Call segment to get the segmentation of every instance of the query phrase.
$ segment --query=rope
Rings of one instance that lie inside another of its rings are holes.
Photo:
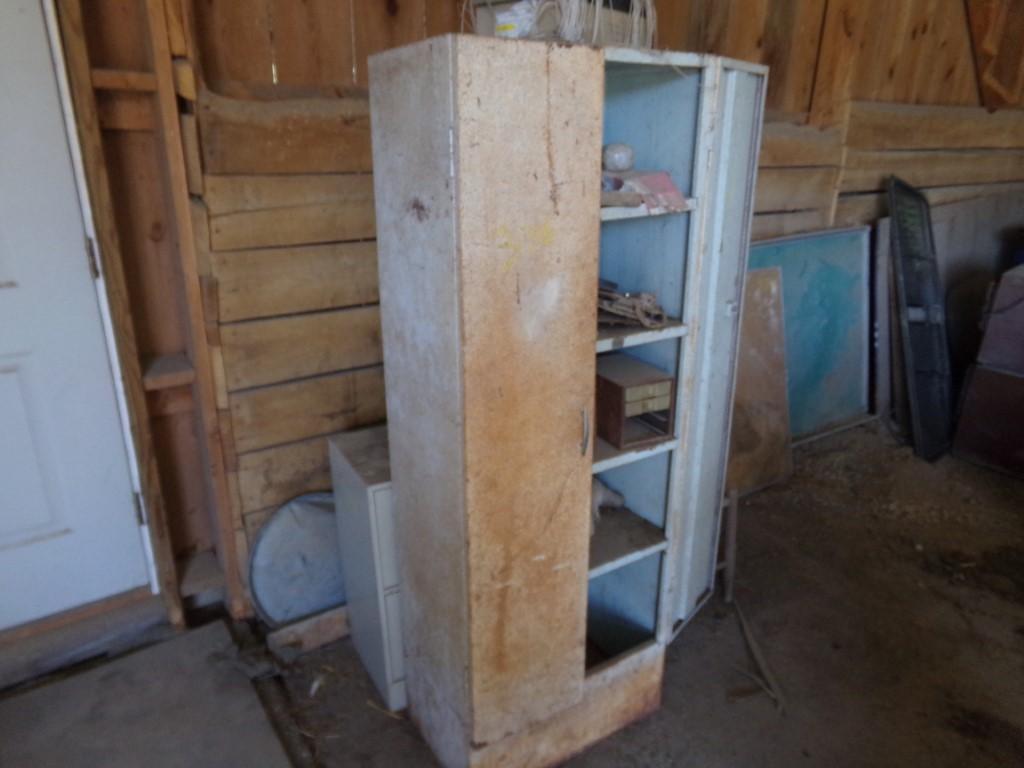
[[[532,24],[525,37],[537,40],[546,36],[541,31],[541,19],[549,13],[557,13],[557,37],[567,42],[597,45],[601,37],[602,25],[608,23],[609,17],[604,6],[604,0],[521,0],[533,6]],[[656,38],[657,18],[654,0],[631,0],[628,22],[623,39],[609,39],[608,43],[638,48],[652,48]],[[463,0],[460,27],[462,32],[466,31],[467,16],[474,32],[477,28],[475,7],[472,0]],[[591,31],[589,42],[584,39],[588,24]],[[486,0],[487,7],[494,13],[492,0]]]

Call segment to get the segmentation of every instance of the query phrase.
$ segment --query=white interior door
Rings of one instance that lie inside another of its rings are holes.
[[[135,516],[132,485],[96,291],[86,255],[85,239],[51,52],[40,0],[3,0],[0,4],[0,630],[149,583],[141,530]]]

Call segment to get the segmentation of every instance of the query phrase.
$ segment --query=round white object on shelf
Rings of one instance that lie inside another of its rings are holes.
[[[627,144],[621,143],[612,143],[607,145],[603,149],[603,166],[605,170],[619,172],[632,170],[634,162],[634,151],[632,147]]]

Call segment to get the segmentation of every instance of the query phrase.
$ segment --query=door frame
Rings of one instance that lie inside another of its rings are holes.
[[[95,278],[92,282],[98,305],[108,362],[113,381],[121,435],[127,455],[131,488],[133,493],[143,552],[151,594],[156,595],[160,593],[157,569],[148,518],[142,511],[147,508],[141,485],[137,447],[131,431],[128,400],[124,385],[124,374],[117,352],[117,332],[110,307],[103,261],[99,256],[101,248],[96,236],[91,198],[88,189],[81,147],[79,140],[55,2],[57,0],[39,0],[43,14],[49,50],[56,80],[64,132],[66,138],[83,229],[86,240],[84,246],[92,252],[91,264]]]

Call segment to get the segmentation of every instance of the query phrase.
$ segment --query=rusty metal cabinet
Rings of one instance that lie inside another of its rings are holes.
[[[742,285],[764,84],[764,68],[707,56],[593,48],[448,35],[371,57],[370,82],[382,323],[392,484],[401,585],[407,695],[412,715],[443,765],[546,765],[557,762],[659,706],[665,644],[711,586]],[[675,430],[662,444],[618,451],[593,436],[596,355],[623,350],[677,375]],[[599,207],[601,146],[608,141],[630,142],[640,166],[668,171],[691,203],[689,212],[661,216]],[[675,322],[654,332],[597,334],[596,292],[599,273],[630,290],[656,288]],[[590,536],[591,475],[623,491],[630,510],[603,517]]]

